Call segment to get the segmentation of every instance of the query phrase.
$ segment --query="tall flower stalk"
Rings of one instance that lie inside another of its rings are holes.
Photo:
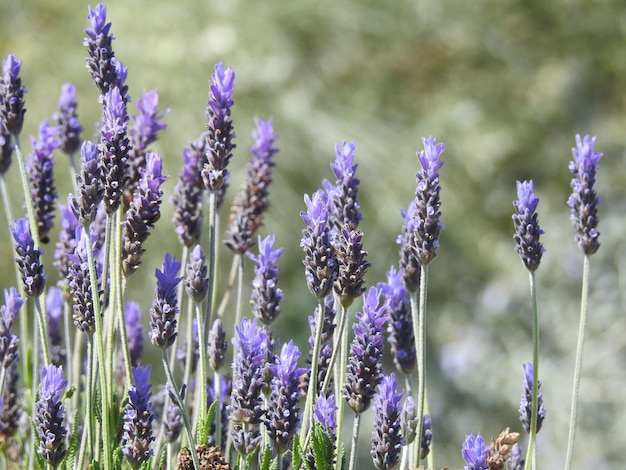
[[[573,191],[567,203],[571,208],[571,219],[577,232],[575,240],[584,254],[579,326],[573,383],[568,438],[568,444],[565,467],[566,470],[571,469],[573,456],[577,423],[579,390],[583,356],[586,320],[588,308],[588,295],[590,280],[590,256],[596,252],[600,245],[598,241],[599,233],[596,228],[599,220],[597,213],[597,205],[601,202],[594,189],[595,177],[599,161],[603,154],[594,152],[595,137],[586,136],[582,138],[577,134],[576,139],[577,147],[572,149],[574,160],[570,162],[569,168],[572,175],[571,186]]]

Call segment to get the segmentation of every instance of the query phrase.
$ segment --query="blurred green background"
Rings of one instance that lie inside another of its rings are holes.
[[[238,138],[227,205],[244,178],[254,116],[272,117],[280,138],[269,211],[261,234],[274,233],[285,251],[281,259],[281,286],[285,292],[282,315],[274,328],[284,341],[294,336],[301,349],[306,345],[306,319],[316,305],[305,285],[299,245],[304,193],[312,193],[329,177],[336,142],[356,142],[365,247],[372,265],[367,277],[369,286],[383,280],[391,264],[397,263],[396,237],[401,227],[400,209],[407,207],[414,193],[421,137],[433,135],[446,144],[441,173],[444,229],[438,259],[430,268],[428,329],[429,393],[433,415],[436,465],[461,468],[460,448],[466,434],[480,432],[489,440],[506,426],[521,431],[517,415],[523,374],[521,363],[531,361],[529,279],[513,248],[511,212],[516,180],[534,179],[546,252],[538,272],[541,349],[540,377],[547,415],[537,446],[541,468],[558,468],[564,461],[578,314],[582,257],[574,242],[566,201],[570,191],[568,166],[575,133],[597,135],[596,150],[604,153],[596,187],[601,197],[601,249],[592,259],[591,303],[582,383],[576,469],[625,467],[626,323],[623,298],[626,262],[621,233],[626,225],[624,136],[626,93],[626,4],[619,0],[464,0],[219,1],[112,0],[106,3],[117,57],[129,68],[127,83],[135,103],[143,90],[158,89],[162,108],[172,108],[156,147],[165,160],[166,200],[171,195],[181,164],[181,149],[204,130],[208,80],[217,60],[233,66],[237,77],[233,117]],[[0,55],[14,54],[21,62],[27,109],[24,136],[37,133],[38,122],[54,113],[62,83],[70,81],[76,84],[85,139],[90,138],[99,115],[96,90],[84,65],[87,2],[72,0],[4,0],[0,5]],[[153,275],[166,250],[180,253],[167,200],[162,217],[149,241],[143,268],[130,281],[128,296],[148,310],[154,286]],[[2,288],[13,284],[9,235],[3,222],[1,230]],[[56,170],[61,203],[70,189],[66,158],[59,154]],[[371,412],[362,428],[361,463],[368,469]],[[222,282],[231,263],[230,252],[220,251]],[[15,165],[7,177],[15,194],[20,194]],[[48,263],[55,247],[45,250]]]

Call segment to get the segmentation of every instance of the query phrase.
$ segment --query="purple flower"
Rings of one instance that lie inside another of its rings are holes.
[[[144,367],[134,367],[132,370],[134,385],[129,386],[128,395],[129,400],[124,412],[123,421],[123,436],[124,444],[122,452],[133,469],[139,469],[154,453],[149,444],[154,440],[152,429],[152,423],[154,416],[150,399],[151,395],[149,379],[151,367],[148,365]]]
[[[417,411],[413,397],[408,394],[402,407],[401,415],[402,431],[403,436],[407,445],[413,443],[417,435],[416,429],[419,421],[417,415]],[[423,426],[421,431],[424,431],[425,426]],[[422,438],[422,449],[424,442]]]
[[[598,224],[597,206],[601,202],[594,189],[595,177],[598,166],[598,162],[603,155],[602,153],[595,153],[594,148],[596,138],[586,135],[582,140],[580,135],[576,135],[577,148],[572,149],[574,160],[569,163],[569,169],[572,175],[571,186],[573,191],[567,203],[571,208],[571,214],[570,218],[577,232],[576,241],[579,247],[587,255],[595,254],[600,245],[598,241],[599,233],[596,228]]]
[[[532,409],[533,368],[532,363],[524,363],[523,366],[525,376],[523,384],[524,386],[524,392],[521,397],[519,412],[521,421],[526,432],[530,432]],[[537,419],[536,432],[540,431],[546,412],[543,406],[543,398],[541,393],[538,393],[537,398]],[[539,389],[542,383],[539,381],[536,387]]]
[[[93,11],[90,5],[87,18],[91,27],[84,30],[87,36],[83,41],[83,45],[87,47],[89,56],[85,59],[86,65],[90,72],[92,78],[102,97],[113,88],[118,87],[125,101],[128,101],[127,95],[127,86],[124,84],[126,76],[126,68],[116,59],[112,44],[114,37],[110,32],[111,24],[106,22],[106,7],[99,3]]]
[[[539,240],[540,235],[544,233],[539,226],[536,210],[539,200],[534,194],[532,180],[517,183],[518,200],[512,202],[518,214],[513,214],[514,225],[516,232],[513,238],[516,242],[515,249],[520,256],[524,264],[529,271],[534,272],[539,266],[544,249]]]
[[[308,195],[303,196],[308,211],[299,213],[306,225],[302,233],[302,238],[300,244],[305,253],[304,261],[306,282],[312,294],[319,298],[325,297],[330,293],[337,275],[337,266],[334,252],[331,243],[328,222],[328,209],[326,193],[322,190],[317,190],[310,199]]]
[[[141,358],[143,350],[143,335],[142,316],[140,308],[138,304],[134,302],[126,302],[124,305],[124,319],[126,326],[126,332],[130,357],[130,361],[133,366],[137,366]]]
[[[247,255],[255,264],[255,275],[252,285],[252,290],[250,302],[254,316],[260,321],[268,325],[277,318],[280,313],[280,308],[279,304],[283,297],[282,289],[276,287],[279,281],[278,276],[278,259],[284,248],[273,249],[274,245],[275,237],[270,235],[263,239],[259,236],[258,248],[259,252],[258,256],[248,252]]]
[[[424,415],[423,418],[422,429],[421,448],[420,455],[420,459],[425,459],[428,455],[430,451],[430,446],[432,439],[432,423],[430,415]]]
[[[183,428],[183,419],[181,410],[174,400],[171,400],[166,408],[165,415],[162,422],[163,432],[166,442],[171,443],[175,442],[179,437]]]
[[[358,165],[353,165],[355,148],[355,144],[343,142],[341,145],[337,144],[335,148],[336,154],[336,161],[330,165],[337,180],[333,189],[329,194],[329,201],[331,205],[331,213],[330,222],[334,231],[341,232],[345,226],[348,232],[356,230],[359,222],[363,219],[357,197],[358,189],[360,181],[355,175]]]
[[[211,78],[210,85],[209,98],[206,113],[208,124],[207,142],[208,146],[206,157],[202,171],[202,178],[206,189],[216,192],[222,185],[228,173],[226,168],[232,156],[232,151],[235,147],[233,141],[235,135],[231,118],[231,108],[233,104],[233,97],[235,74],[230,66],[226,70],[221,62],[215,65],[215,71]]]
[[[16,260],[23,284],[23,289],[26,296],[31,297],[39,297],[43,292],[47,278],[43,270],[43,265],[40,260],[42,253],[41,249],[35,248],[28,221],[24,219],[16,219],[11,229],[15,242],[14,246],[17,254]]]
[[[490,450],[489,446],[484,444],[486,443],[480,433],[476,437],[473,435],[468,435],[463,443],[462,456],[467,465],[464,466],[464,470],[488,470],[489,466],[487,465],[486,460]]]
[[[219,371],[223,366],[225,362],[225,355],[227,350],[228,344],[226,340],[226,333],[221,321],[218,317],[214,322],[208,336],[208,342],[207,355],[209,364],[214,371]]]
[[[269,437],[277,453],[281,454],[291,448],[293,437],[300,425],[300,409],[297,405],[300,397],[300,376],[305,373],[307,369],[297,368],[297,361],[300,355],[298,348],[291,341],[283,345],[280,355],[270,368],[274,375],[270,383],[270,393],[268,405],[266,424]]]
[[[363,311],[355,314],[357,321],[353,326],[355,336],[351,344],[349,362],[346,375],[346,381],[342,391],[350,407],[356,413],[361,413],[368,409],[377,387],[381,380],[382,360],[384,346],[383,341],[383,333],[385,324],[388,319],[384,306],[379,307],[380,291],[372,286],[364,295]]]
[[[75,86],[69,82],[62,85],[60,98],[58,105],[59,110],[54,116],[60,130],[58,137],[59,146],[64,153],[71,155],[77,152],[81,145],[80,133],[84,130],[78,120],[76,109],[77,109],[77,104]]]
[[[53,169],[54,165],[53,152],[59,145],[57,138],[59,127],[50,127],[48,121],[44,120],[39,127],[39,135],[38,140],[31,136],[30,140],[33,147],[33,153],[30,154],[26,163],[29,185],[34,206],[38,232],[42,243],[49,243],[48,234],[53,224],[55,202],[58,196],[55,187]]]
[[[12,155],[14,148],[12,144],[11,138],[11,134],[6,129],[0,119],[0,175],[4,175],[8,170],[12,162]]]
[[[312,364],[316,326],[316,318],[323,318],[321,344],[318,357],[315,359],[318,361],[317,388],[316,393],[320,392],[329,367],[332,354],[333,333],[336,327],[335,320],[336,312],[334,306],[334,300],[333,295],[328,295],[324,300],[322,314],[319,310],[321,305],[316,306],[314,315],[308,317],[308,321],[311,334],[308,341],[309,347],[309,357],[307,362],[309,366]],[[331,373],[328,388],[333,388],[333,375]],[[310,375],[311,371],[309,370],[307,377],[310,382]]]
[[[39,440],[38,452],[50,466],[56,468],[63,458],[66,452],[66,446],[65,442],[67,431],[63,424],[65,411],[60,400],[67,383],[64,379],[62,367],[50,365],[42,368],[38,392],[38,399],[35,405],[35,414],[34,419],[35,427]]]
[[[204,187],[202,182],[201,173],[206,147],[206,137],[203,135],[189,146],[183,149],[183,166],[174,189],[174,195],[170,198],[174,208],[173,220],[176,233],[184,246],[191,247],[198,243],[202,224],[202,218],[200,208]]]
[[[378,286],[384,299],[384,304],[390,320],[387,327],[388,335],[388,341],[391,346],[391,351],[395,367],[402,373],[409,374],[414,370],[416,362],[416,354],[411,311],[406,289],[403,284],[403,272],[397,271],[393,265],[387,273],[387,283],[379,283]]]
[[[27,299],[21,297],[16,289],[12,287],[4,290],[4,294],[5,304],[0,309],[0,366],[8,370],[12,364],[16,362],[18,357],[18,344],[19,340],[18,336],[12,333],[12,327],[21,307]]]
[[[81,145],[80,172],[77,176],[77,195],[68,197],[68,204],[72,210],[76,218],[82,226],[86,227],[95,219],[99,205],[104,195],[104,188],[102,180],[102,170],[99,165],[98,150],[96,146],[90,141],[86,141]]]
[[[24,116],[26,110],[24,106],[24,95],[27,90],[23,87],[19,76],[21,64],[11,53],[3,62],[2,67],[3,75],[0,81],[0,127],[5,127],[9,134],[16,136],[20,134],[23,126]]]
[[[522,455],[521,447],[517,443],[512,446],[509,457],[506,462],[506,470],[524,470],[524,465],[525,461]]]
[[[421,263],[426,265],[433,261],[436,256],[436,251],[439,245],[439,235],[443,225],[440,221],[441,214],[440,209],[441,204],[440,195],[441,188],[439,184],[439,170],[443,163],[439,158],[445,148],[443,143],[437,143],[434,137],[423,138],[424,150],[417,153],[422,169],[416,173],[417,185],[415,195],[415,213],[412,224],[414,241],[410,244],[417,259]]]
[[[374,407],[376,415],[374,423],[374,430],[372,431],[371,448],[370,454],[374,462],[374,466],[379,470],[390,470],[396,468],[400,461],[401,449],[404,444],[404,440],[401,430],[400,407],[399,403],[403,393],[397,393],[397,384],[393,373],[390,375],[383,375],[376,395],[374,399]]]
[[[151,90],[143,93],[142,97],[137,101],[137,107],[139,114],[132,116],[133,126],[129,131],[129,135],[131,143],[131,150],[129,154],[129,180],[125,192],[126,192],[125,199],[130,200],[132,198],[137,186],[141,175],[140,169],[146,167],[146,155],[148,146],[156,141],[158,132],[165,129],[167,125],[160,122],[165,116],[169,112],[169,108],[165,110],[163,114],[159,114],[158,108],[159,100],[158,94],[156,90]]]
[[[320,464],[334,464],[334,460],[337,422],[336,421],[337,408],[334,398],[332,394],[327,397],[322,391],[317,396],[314,402],[313,421],[314,431],[311,434],[311,445],[306,450],[306,459],[311,469],[319,468]],[[320,428],[324,433],[320,435],[314,428]],[[314,446],[317,450],[314,456],[312,449]]]
[[[162,175],[162,159],[154,152],[149,152],[146,156],[145,168],[139,168],[140,179],[132,200],[122,223],[123,240],[122,253],[122,265],[125,276],[131,276],[139,267],[141,257],[145,251],[143,245],[160,216],[160,209],[163,193],[160,186],[169,178]]]
[[[149,335],[152,342],[157,348],[166,349],[172,345],[177,335],[177,324],[178,304],[176,288],[182,278],[177,277],[181,264],[173,257],[168,253],[166,253],[162,267],[162,271],[157,269],[154,274],[157,280],[156,293],[156,297],[152,304],[150,311],[150,322],[151,330]]]
[[[421,272],[421,264],[417,257],[414,248],[414,239],[415,225],[417,222],[416,212],[417,208],[415,199],[410,202],[407,212],[401,210],[401,215],[404,222],[401,229],[401,232],[396,241],[400,246],[400,259],[399,268],[402,274],[403,282],[406,289],[410,292],[416,292],[419,288]]]
[[[99,147],[100,158],[99,163],[102,174],[102,183],[104,187],[104,194],[103,203],[108,214],[114,212],[119,205],[128,180],[128,174],[130,142],[127,136],[128,116],[125,102],[118,87],[114,87],[105,94],[103,100],[101,136]]]
[[[99,294],[98,299],[93,298],[87,249],[87,237],[79,226],[75,236],[77,243],[74,253],[66,255],[70,263],[68,272],[69,288],[73,303],[73,323],[80,330],[89,335],[95,333],[95,308],[94,301],[101,302],[102,291],[101,288],[101,276],[102,268],[100,264],[96,263],[95,270],[98,284],[97,291]],[[94,258],[97,258],[97,251],[94,250]]]
[[[6,370],[5,383],[0,402],[0,438],[4,442],[8,442],[9,438],[14,436],[18,432],[24,413],[22,409],[23,405],[23,390],[18,387],[19,378],[18,367],[18,362],[13,362],[10,367]]]
[[[52,365],[61,366],[65,365],[66,357],[66,352],[64,348],[63,337],[62,331],[63,327],[62,321],[64,313],[64,303],[62,291],[56,287],[50,287],[46,295],[46,308],[48,332],[48,338],[50,350],[50,358]]]
[[[184,281],[187,293],[196,302],[202,302],[206,296],[208,289],[208,283],[206,259],[204,252],[200,245],[196,245],[190,254],[189,262],[186,267],[186,276]]]
[[[321,391],[317,396],[314,405],[314,417],[317,422],[323,426],[326,431],[330,431],[333,435],[337,427],[336,417],[337,409],[338,409],[335,403],[334,395],[330,394],[328,397]]]
[[[233,252],[243,254],[253,245],[252,236],[262,224],[263,214],[269,206],[268,197],[271,181],[271,169],[275,164],[271,159],[278,151],[275,147],[275,143],[278,137],[274,132],[271,118],[267,121],[256,118],[256,129],[252,132],[256,143],[250,149],[253,155],[247,166],[247,177],[235,199],[231,208],[225,243]]]

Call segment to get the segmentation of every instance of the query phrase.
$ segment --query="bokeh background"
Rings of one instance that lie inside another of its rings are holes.
[[[367,275],[368,286],[384,280],[388,268],[397,262],[401,213],[413,196],[422,136],[434,135],[446,145],[441,173],[444,229],[438,258],[430,269],[428,329],[428,388],[433,415],[436,465],[462,468],[460,449],[466,434],[480,432],[489,440],[507,426],[521,432],[517,411],[522,388],[522,363],[532,360],[528,276],[513,248],[511,215],[516,180],[534,179],[546,252],[538,273],[541,350],[540,376],[547,416],[537,444],[541,468],[559,468],[564,462],[579,305],[582,256],[575,244],[566,201],[570,191],[568,166],[577,133],[597,135],[596,150],[604,153],[599,174],[601,250],[592,258],[592,281],[575,468],[617,469],[626,467],[624,398],[626,394],[625,252],[622,240],[626,223],[624,134],[626,94],[626,4],[620,0],[462,0],[230,1],[111,0],[106,3],[117,57],[128,67],[129,94],[136,100],[143,90],[158,89],[162,108],[171,108],[165,120],[168,126],[155,147],[165,159],[166,195],[162,218],[148,242],[144,265],[131,280],[127,297],[149,308],[154,287],[153,273],[166,251],[180,253],[168,203],[181,165],[181,150],[204,130],[208,80],[217,61],[233,66],[237,77],[233,113],[238,145],[230,167],[232,177],[227,206],[244,177],[255,116],[272,117],[280,138],[269,211],[261,234],[275,233],[278,245],[286,247],[281,259],[281,286],[285,292],[283,312],[274,329],[284,341],[293,337],[301,348],[306,346],[307,318],[316,306],[304,283],[300,241],[304,193],[313,193],[330,173],[336,142],[355,141],[366,247],[372,266]],[[99,116],[98,94],[84,65],[87,2],[80,0],[5,0],[0,3],[0,55],[14,54],[21,62],[27,109],[24,136],[37,133],[38,122],[54,113],[62,83],[76,84],[84,138],[90,138]],[[0,281],[3,289],[14,283],[9,233],[4,223],[0,229]],[[61,203],[69,192],[68,161],[59,153],[56,169]],[[372,416],[362,427],[361,465],[371,467],[368,451]],[[230,267],[231,254],[225,248],[220,251],[221,283]],[[19,194],[17,168],[11,168],[8,178],[12,190]],[[48,246],[45,253],[48,264],[55,247]],[[250,280],[253,273],[248,263],[245,279]]]

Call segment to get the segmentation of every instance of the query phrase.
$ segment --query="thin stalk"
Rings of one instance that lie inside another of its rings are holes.
[[[196,426],[205,420],[207,415],[207,402],[208,398],[207,393],[207,342],[201,339],[205,337],[205,330],[204,319],[202,313],[202,302],[195,302],[195,306],[197,322],[199,345],[199,377],[197,389],[198,390],[199,402],[198,411],[194,420]],[[191,362],[192,358],[188,356],[187,361]],[[189,343],[192,342],[190,337]]]
[[[312,427],[308,425],[310,420],[313,415],[314,402],[317,392],[317,380],[322,333],[323,333],[323,323],[325,315],[325,302],[320,297],[318,305],[318,309],[319,314],[315,321],[314,343],[311,361],[311,370],[308,387],[308,392],[306,396],[305,406],[302,418],[302,423],[300,439],[303,444],[303,448],[307,447]]]
[[[343,426],[343,418],[345,410],[345,403],[347,402],[340,397],[340,384],[344,381],[347,367],[348,345],[348,330],[345,326],[347,319],[347,310],[342,304],[341,309],[341,320],[342,324],[341,333],[339,337],[339,344],[337,349],[339,349],[339,364],[337,378],[335,385],[338,394],[336,395],[337,411],[336,450],[337,448],[336,465],[337,470],[341,470],[342,465],[341,450],[341,445]]]
[[[236,276],[237,271],[239,263],[236,255],[233,259],[229,276],[226,288],[223,294],[222,299],[217,310],[217,315],[220,319],[222,317],[228,305],[235,284]]]
[[[242,303],[243,289],[243,275],[245,262],[245,258],[241,255],[237,254],[235,258],[238,258],[239,264],[237,275],[237,285],[238,283],[237,292],[236,303],[235,320],[235,324],[239,324],[241,320],[242,313],[242,309],[241,307]]]
[[[538,332],[538,317],[537,306],[536,289],[534,272],[529,272],[530,288],[532,308],[533,328],[533,375],[532,392],[531,415],[531,419],[529,437],[529,444],[526,456],[526,462],[530,464],[530,470],[536,469],[536,449],[537,419],[538,405],[537,407],[538,387],[539,337]]]
[[[349,470],[355,470],[356,466],[357,454],[359,432],[360,424],[360,418],[361,414],[356,412],[354,419],[352,437],[351,449],[349,465]]]
[[[208,278],[209,280],[207,294],[207,303],[205,317],[205,324],[210,326],[212,316],[213,308],[215,301],[215,296],[216,278],[215,274],[217,261],[216,256],[217,249],[216,228],[216,214],[217,210],[216,203],[216,195],[215,191],[209,191],[209,232],[208,269]],[[208,330],[206,330],[203,341],[208,342]]]
[[[120,284],[118,275],[119,271],[118,267],[121,261],[121,257],[118,251],[118,233],[121,229],[121,224],[118,223],[118,218],[119,210],[107,215],[107,242],[108,240],[107,258],[109,262],[110,284],[108,311],[106,326],[106,337],[105,342],[106,350],[106,354],[103,365],[106,369],[106,373],[109,378],[109,389],[107,393],[110,399],[113,395],[113,355],[115,339],[115,326],[118,307],[117,302]],[[107,281],[103,276],[103,284]],[[127,383],[132,383],[132,380]]]
[[[575,365],[572,392],[572,401],[571,405],[568,438],[568,443],[565,467],[566,470],[570,470],[572,463],[577,423],[579,393],[582,365],[585,334],[586,320],[588,308],[588,295],[590,280],[589,271],[590,273],[590,263],[589,256],[585,255],[583,265],[583,271],[581,295],[581,301],[579,327],[577,344]]]
[[[184,275],[186,271],[189,250],[187,246],[183,244],[183,248],[181,256],[181,268],[180,272]],[[182,313],[184,306],[184,302],[186,298],[183,294],[183,290],[185,289],[184,282],[180,282],[177,287],[177,297],[179,300],[179,308]],[[187,337],[190,341],[192,337],[192,328],[193,308],[188,306],[186,320],[188,325],[187,330]],[[178,351],[178,342],[181,335],[176,335],[174,342],[171,347],[173,351]],[[170,368],[174,371],[176,359],[176,354],[172,354],[170,358]],[[184,383],[188,385],[188,381],[184,381]],[[187,378],[184,380],[188,380],[188,376]]]
[[[192,429],[188,414],[181,397],[178,388],[175,383],[169,363],[167,349],[162,349],[162,361],[167,380],[175,402],[178,407],[180,408],[186,433],[189,443],[189,449],[195,469],[200,469],[199,463],[196,450],[195,441],[193,437]]]
[[[80,399],[80,381],[82,362],[82,353],[81,355],[83,337],[85,334],[76,327],[74,335],[74,341],[72,357],[72,362],[68,362],[73,370],[72,375],[75,381],[73,383],[77,384],[77,389],[72,397],[72,410],[78,410]]]
[[[419,467],[422,439],[422,432],[424,411],[426,403],[425,397],[426,393],[426,379],[425,375],[426,371],[425,328],[425,322],[427,299],[428,266],[422,264],[420,270],[419,304],[417,301],[417,293],[412,291],[410,298],[417,358],[416,357],[418,378],[416,403],[418,422],[416,429],[415,450],[415,467]]]
[[[91,336],[88,336],[87,345],[87,363],[89,365],[85,382],[85,398],[84,402],[85,406],[84,425],[84,429],[81,437],[81,441],[77,464],[77,469],[84,468],[85,454],[93,455],[93,446],[91,426],[93,413],[91,409],[92,395],[92,386],[91,388],[93,369],[93,342]],[[76,390],[75,394],[80,394],[80,390]]]
[[[217,402],[217,405],[215,409],[215,440],[217,448],[221,449],[222,425],[222,405],[221,392],[222,394],[221,385],[221,377],[219,373],[215,370],[214,377],[214,389]]]
[[[29,224],[31,229],[35,249],[39,249],[41,245],[34,208],[33,200],[30,189],[24,160],[22,151],[20,138],[19,135],[14,135],[15,143],[15,149],[17,157],[18,166],[20,170],[20,174],[22,186]]]
[[[41,306],[40,297],[34,297],[34,303],[35,309],[37,314],[39,334],[41,338],[41,342],[44,359],[44,363],[47,365],[51,364],[49,348],[48,342],[47,323],[45,314]]]

